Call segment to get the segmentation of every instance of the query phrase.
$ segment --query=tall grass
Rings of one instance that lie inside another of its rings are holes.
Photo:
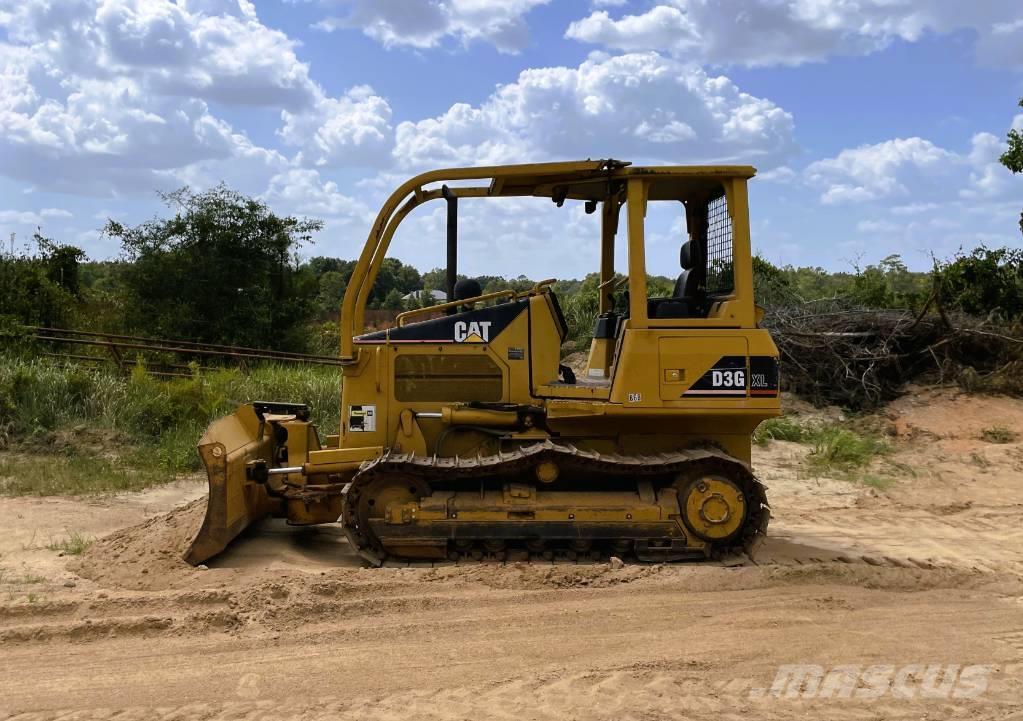
[[[783,416],[775,418],[771,418],[764,421],[755,429],[753,436],[753,442],[759,445],[764,445],[773,440],[800,442],[804,441],[809,434],[808,428],[792,417]]]
[[[864,468],[876,458],[889,452],[891,448],[883,441],[873,436],[861,434],[852,430],[836,426],[825,426],[816,430],[812,435],[811,441],[813,446],[807,459],[810,468],[821,472],[836,471],[848,474]]]
[[[135,489],[202,468],[195,447],[205,427],[214,419],[232,412],[240,404],[258,399],[308,403],[315,423],[326,433],[334,433],[339,425],[340,374],[338,369],[316,366],[261,365],[247,370],[234,369],[194,372],[191,377],[162,380],[150,376],[139,366],[126,376],[109,369],[91,369],[38,358],[10,357],[0,354],[0,445],[11,440],[19,452],[0,459],[0,492],[23,493],[85,492]],[[49,432],[80,428],[113,432],[120,441],[112,454],[75,448],[73,443],[55,451],[45,447]]]
[[[81,555],[91,544],[93,539],[77,531],[70,531],[68,537],[60,540],[52,540],[47,545],[47,550],[60,551],[67,555]]]
[[[0,355],[0,423],[13,424],[13,430],[23,435],[83,422],[95,423],[101,427],[120,430],[137,437],[158,437],[167,430],[188,422],[204,424],[232,410],[239,404],[255,400],[285,400],[310,404],[315,422],[326,427],[337,426],[339,417],[340,372],[336,369],[314,366],[261,365],[244,371],[235,369],[195,372],[191,377],[162,380],[150,376],[139,365],[126,377],[110,369],[92,369],[41,359],[10,358]]]

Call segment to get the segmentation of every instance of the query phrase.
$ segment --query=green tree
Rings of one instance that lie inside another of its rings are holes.
[[[69,293],[75,296],[80,296],[80,284],[79,275],[80,265],[86,256],[84,251],[74,246],[59,243],[36,232],[33,238],[39,249],[46,268],[46,273],[49,280]]]
[[[328,272],[335,272],[340,274],[346,282],[350,279],[357,261],[350,261],[331,257],[317,256],[310,259],[306,264],[313,273],[319,277]]]
[[[81,249],[54,241],[38,232],[33,235],[34,251],[27,247],[20,251],[0,252],[0,316],[6,316],[6,324],[19,324],[55,327],[72,325],[76,313],[80,290],[79,267],[85,255]]]
[[[397,290],[399,297],[422,288],[422,281],[419,271],[413,267],[403,264],[400,260],[393,258],[384,258],[370,295],[371,302],[375,302],[379,307],[391,307],[384,303],[393,290]]]
[[[946,307],[959,309],[966,313],[977,316],[999,315],[1008,319],[1017,319],[1023,316],[1023,251],[1005,248],[992,250],[982,246],[967,255],[960,253],[949,262],[936,264],[935,275],[940,288],[942,301]]]
[[[392,288],[381,303],[381,307],[390,310],[397,310],[399,311],[403,309],[403,294],[396,288]]]
[[[328,271],[319,276],[318,284],[319,288],[316,305],[320,314],[336,316],[339,312],[347,286],[347,280],[341,272],[333,271]]]
[[[754,295],[757,304],[764,307],[774,307],[790,305],[798,300],[796,293],[787,273],[757,254],[752,259],[754,286]]]
[[[1023,132],[1016,129],[1010,129],[1007,136],[1008,146],[1007,150],[1001,155],[1000,162],[1008,169],[1015,174],[1023,172]],[[1021,212],[1020,223],[1021,232],[1023,232],[1023,212]],[[1019,102],[1019,106],[1023,108],[1023,98]]]
[[[891,254],[874,265],[868,265],[864,270],[858,270],[853,278],[849,294],[853,300],[863,306],[875,308],[913,308],[918,306],[929,289],[926,274],[910,272],[899,254]]]
[[[130,263],[125,269],[124,280],[130,300],[126,309],[128,327],[139,332],[163,337],[274,348],[297,349],[305,345],[301,326],[309,316],[318,289],[314,273],[299,273],[295,251],[323,226],[321,221],[276,215],[261,201],[240,194],[222,185],[198,194],[187,187],[160,196],[174,214],[130,227],[110,219],[104,228],[107,235],[119,240]]]
[[[446,291],[446,269],[442,268],[435,268],[422,274],[421,279],[423,289],[432,290]],[[457,274],[457,280],[467,279],[467,275]]]

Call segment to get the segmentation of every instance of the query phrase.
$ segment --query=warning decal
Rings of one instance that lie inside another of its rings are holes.
[[[350,405],[348,424],[348,430],[352,432],[371,432],[376,430],[376,420],[375,405]]]

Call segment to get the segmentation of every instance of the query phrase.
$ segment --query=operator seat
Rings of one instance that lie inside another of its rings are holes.
[[[705,304],[701,298],[700,275],[697,271],[699,265],[697,250],[692,241],[688,240],[680,247],[680,264],[682,271],[677,277],[671,298],[648,298],[648,318],[686,318],[703,317]]]

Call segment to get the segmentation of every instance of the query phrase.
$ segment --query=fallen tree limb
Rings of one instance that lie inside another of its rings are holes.
[[[897,396],[907,383],[929,375],[940,381],[955,379],[967,387],[985,383],[998,392],[1023,392],[1023,379],[1017,380],[1023,364],[1023,334],[1016,328],[995,324],[989,320],[946,312],[935,297],[919,312],[857,308],[839,300],[770,308],[763,324],[770,329],[781,354],[784,387],[818,404],[835,404],[854,409],[872,408]]]

